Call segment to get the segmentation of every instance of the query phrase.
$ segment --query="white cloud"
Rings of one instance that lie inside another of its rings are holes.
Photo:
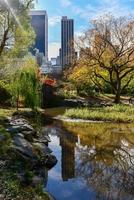
[[[61,19],[61,16],[52,16],[51,18],[50,16],[48,20],[49,26],[53,27],[60,23]]]
[[[85,26],[80,26],[79,29],[76,30],[74,34],[75,34],[75,38],[77,38],[83,35],[87,29],[87,27]]]
[[[121,0],[104,0],[98,1],[97,7],[91,3],[89,3],[83,7],[81,7],[73,3],[69,0],[60,0],[62,6],[67,7],[71,8],[70,9],[74,15],[79,15],[79,17],[87,21],[89,21],[89,19],[97,18],[97,17],[106,13],[110,13],[115,16],[122,16],[132,14],[134,13],[132,9],[131,11],[129,5],[128,7],[121,2]],[[134,0],[130,0],[133,1],[134,1]]]
[[[49,48],[48,55],[49,59],[53,57],[57,57],[59,54],[59,50],[61,46],[60,41],[59,43],[57,42],[51,42],[53,43],[49,43]]]
[[[60,0],[60,3],[62,7],[68,7],[72,5],[72,2],[69,0]]]

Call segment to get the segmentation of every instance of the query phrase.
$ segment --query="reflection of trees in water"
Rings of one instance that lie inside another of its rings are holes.
[[[77,146],[77,157],[78,163],[77,161],[76,171],[77,175],[83,177],[87,184],[95,190],[97,194],[96,195],[96,199],[103,200],[125,200],[123,199],[129,200],[133,200],[134,198],[134,152],[129,148],[128,144],[123,142],[122,145],[116,146],[108,145],[110,146],[100,148],[96,148],[96,146],[88,147],[84,148],[81,146]]]
[[[96,193],[96,200],[134,200],[134,142],[134,130],[133,125],[119,124],[118,125],[114,124],[80,124],[76,126],[76,124],[63,124],[63,127],[58,123],[57,127],[55,132],[46,130],[53,135],[58,135],[60,138],[60,144],[62,148],[62,174],[63,180],[67,180],[74,177],[74,175],[79,177],[83,177],[87,184],[90,188],[92,187]],[[79,135],[80,144],[76,143],[78,142],[77,137]]]

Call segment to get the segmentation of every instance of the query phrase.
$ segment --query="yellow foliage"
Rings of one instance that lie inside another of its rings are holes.
[[[76,66],[73,70],[69,77],[69,81],[70,80],[77,83],[78,84],[85,83],[89,84],[88,83],[90,84],[91,82],[91,78],[92,74],[91,73],[91,69],[87,66],[84,65],[80,66]]]

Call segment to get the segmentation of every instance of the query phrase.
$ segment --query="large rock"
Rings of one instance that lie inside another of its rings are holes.
[[[32,158],[36,158],[35,154],[33,152],[32,146],[27,140],[23,138],[18,135],[17,135],[13,138],[14,146],[13,148],[17,150],[19,152],[25,156]]]
[[[52,153],[52,150],[48,148],[45,144],[36,142],[37,143],[33,143],[34,148],[38,149],[40,152],[43,152],[41,153],[46,155]]]
[[[50,169],[56,165],[57,164],[57,160],[55,156],[50,154],[49,155],[48,154],[45,162],[45,166],[49,169]]]

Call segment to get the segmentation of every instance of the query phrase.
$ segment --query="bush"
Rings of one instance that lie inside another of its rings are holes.
[[[10,93],[7,91],[8,90],[0,86],[0,104],[9,104],[11,97]]]

